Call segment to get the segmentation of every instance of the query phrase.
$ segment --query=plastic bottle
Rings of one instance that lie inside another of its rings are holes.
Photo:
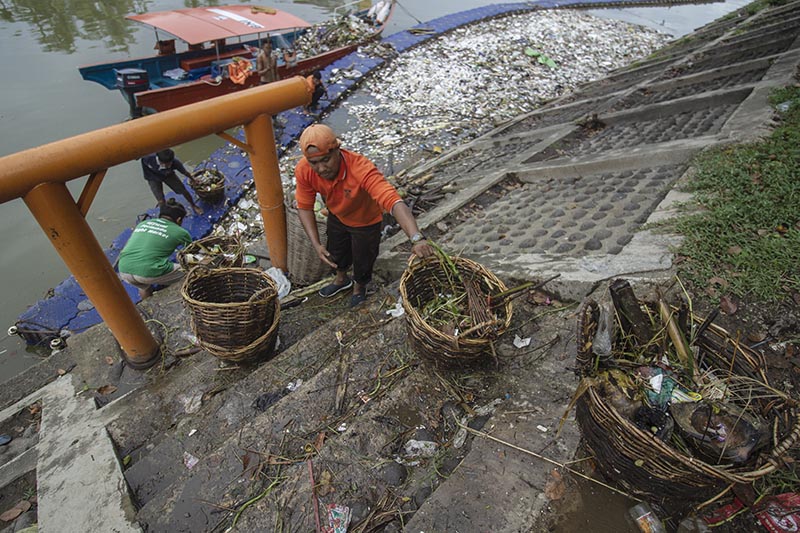
[[[642,533],[666,533],[666,529],[649,504],[645,502],[642,502],[629,509],[629,515]]]

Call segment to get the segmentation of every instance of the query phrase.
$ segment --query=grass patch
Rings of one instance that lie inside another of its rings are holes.
[[[685,238],[678,252],[687,259],[681,264],[682,275],[701,287],[712,285],[711,278],[721,278],[728,292],[741,297],[748,296],[771,302],[778,301],[800,290],[800,175],[800,89],[792,86],[776,90],[771,97],[771,103],[793,102],[782,115],[782,122],[767,139],[754,143],[724,147],[702,155],[693,162],[697,172],[688,186],[695,195],[696,210],[675,219],[672,224]]]

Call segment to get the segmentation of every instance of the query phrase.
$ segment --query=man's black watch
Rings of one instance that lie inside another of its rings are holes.
[[[410,237],[410,241],[413,245],[425,239],[424,235],[421,233],[417,232],[417,233]]]

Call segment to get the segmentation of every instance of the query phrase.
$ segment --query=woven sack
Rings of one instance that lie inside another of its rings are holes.
[[[782,463],[781,459],[800,437],[800,419],[797,415],[796,402],[790,401],[781,406],[777,405],[773,396],[768,397],[768,382],[763,370],[766,366],[762,356],[734,339],[723,329],[711,324],[697,342],[704,360],[714,369],[718,369],[726,375],[740,376],[752,384],[753,404],[766,417],[774,431],[770,448],[745,466],[713,465],[677,449],[638,427],[614,407],[592,380],[594,362],[591,356],[591,343],[597,327],[598,307],[594,301],[588,299],[579,311],[577,337],[577,367],[586,377],[582,383],[588,385],[576,401],[576,419],[587,447],[593,454],[599,470],[608,478],[618,483],[630,493],[653,499],[679,499],[689,504],[702,502],[714,496],[732,484],[748,484],[776,470]],[[699,317],[691,317],[696,324],[703,324]],[[758,398],[761,392],[766,398]]]
[[[411,260],[408,266],[401,277],[399,289],[405,314],[408,333],[413,349],[424,359],[436,365],[449,366],[478,362],[493,354],[493,342],[509,327],[512,316],[512,307],[509,299],[494,309],[497,319],[495,323],[485,325],[490,332],[479,336],[455,336],[441,331],[433,327],[425,321],[420,313],[427,303],[436,298],[440,287],[446,286],[447,282],[444,269],[438,257],[432,257],[421,260]],[[460,257],[451,257],[452,261],[463,280],[475,280],[485,295],[499,294],[507,290],[503,282],[483,266],[471,260]]]
[[[276,332],[279,314],[277,302],[277,286],[270,276],[256,268],[224,268],[214,269],[198,266],[188,272],[181,289],[181,294],[190,313],[193,330],[200,344],[220,358],[237,358],[242,349],[248,347],[263,337],[275,326]]]
[[[318,255],[306,233],[299,218],[298,211],[290,206],[286,206],[288,258],[288,267],[292,283],[299,286],[310,285],[320,280],[331,272],[331,267],[319,259]],[[326,223],[318,220],[317,224],[320,241],[324,246],[327,242]]]

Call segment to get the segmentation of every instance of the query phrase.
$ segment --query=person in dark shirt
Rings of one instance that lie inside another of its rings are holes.
[[[190,175],[171,149],[166,149],[154,154],[147,155],[141,159],[143,174],[160,207],[165,204],[163,184],[167,184],[173,191],[184,196],[196,214],[202,214],[203,210],[196,205],[190,193],[176,174],[176,170],[188,178]]]

